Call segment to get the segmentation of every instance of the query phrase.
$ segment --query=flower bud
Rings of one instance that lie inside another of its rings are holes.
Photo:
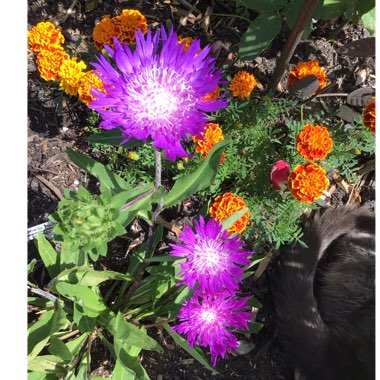
[[[284,190],[286,187],[290,170],[289,164],[286,161],[280,160],[275,163],[275,164],[272,168],[270,176],[271,182],[275,190]]]

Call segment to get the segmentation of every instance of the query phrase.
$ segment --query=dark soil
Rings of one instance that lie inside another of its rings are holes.
[[[228,64],[233,72],[244,67],[256,75],[265,90],[275,67],[275,63],[289,32],[286,25],[268,50],[253,62],[242,62],[235,59],[240,37],[248,26],[248,22],[230,17],[212,16],[219,13],[234,13],[235,1],[199,1],[196,6],[199,11],[190,12],[178,1],[98,1],[94,11],[86,11],[86,1],[30,0],[28,4],[28,28],[42,21],[59,21],[67,42],[75,45],[81,36],[80,44],[70,53],[89,63],[94,61],[94,48],[92,42],[92,31],[95,24],[105,15],[115,16],[127,8],[138,9],[147,17],[149,25],[153,27],[169,21],[177,27],[177,32],[183,36],[199,37],[204,44],[220,40],[223,46],[218,61],[220,65]],[[105,157],[97,157],[88,141],[89,132],[85,131],[89,109],[74,97],[64,96],[61,107],[58,100],[59,92],[55,85],[41,79],[35,65],[34,55],[29,52],[28,59],[28,227],[45,222],[49,214],[55,210],[65,188],[73,190],[89,182],[84,172],[71,162],[65,150],[68,146],[104,162]],[[150,334],[166,349],[163,355],[146,351],[142,357],[143,364],[152,379],[251,379],[261,380],[284,379],[289,380],[294,378],[294,371],[282,355],[282,349],[277,340],[272,319],[273,306],[269,280],[271,264],[255,282],[251,280],[245,285],[248,292],[252,292],[263,305],[255,320],[264,323],[264,329],[252,336],[239,336],[240,341],[251,344],[251,351],[245,355],[231,354],[224,360],[219,360],[216,369],[220,375],[213,375],[184,351],[179,348],[165,331],[155,327],[150,329]],[[328,75],[334,86],[329,92],[348,93],[359,87],[373,85],[374,59],[345,57],[336,53],[336,48],[348,42],[367,36],[363,29],[344,22],[339,19],[332,23],[318,22],[309,38],[299,44],[290,63],[316,58],[320,60],[322,66],[330,68]],[[110,245],[108,258],[98,261],[99,267],[124,272],[128,262],[126,253],[131,245],[143,241],[146,233],[144,226],[137,223],[136,228],[130,231],[126,239],[118,238]],[[332,203],[374,201],[374,174],[372,170],[360,187],[354,189],[351,185],[348,193],[338,186],[332,194]],[[99,340],[95,340],[92,351],[93,374],[111,375],[113,367],[112,358]],[[334,96],[316,99],[306,105],[305,113],[317,110],[335,110],[346,101],[344,97]],[[193,213],[183,214],[183,209],[178,208],[176,218],[179,223],[184,223],[184,217],[191,220],[199,208],[195,197],[192,201]],[[43,287],[48,280],[43,270],[39,270],[32,280]],[[28,244],[30,257],[37,257],[33,242]],[[212,11],[209,25],[203,17],[210,6]],[[278,88],[286,88],[286,75]],[[92,178],[89,185],[96,189],[96,183]],[[66,11],[75,3],[69,16]],[[262,90],[256,90],[258,97]]]

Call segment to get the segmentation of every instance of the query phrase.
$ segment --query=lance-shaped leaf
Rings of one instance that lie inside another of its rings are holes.
[[[239,57],[243,60],[253,60],[268,47],[274,38],[281,30],[281,18],[277,15],[273,13],[263,13],[258,16],[249,26],[247,30],[243,35],[240,42]]]
[[[132,138],[127,142],[122,144],[122,141],[126,139],[126,136],[122,135],[120,130],[117,128],[110,130],[103,130],[99,133],[95,135],[89,136],[89,141],[93,143],[98,143],[117,146],[121,146],[126,149],[140,146],[144,144],[144,141]]]
[[[190,196],[201,190],[205,189],[210,186],[216,176],[222,154],[226,146],[230,142],[223,140],[216,144],[210,152],[205,160],[199,168],[195,172],[180,178],[176,182],[170,192],[165,196],[164,207],[170,207],[179,203]]]
[[[58,255],[56,251],[45,237],[41,231],[37,236],[36,242],[39,254],[51,278],[54,278],[60,271],[60,266],[59,259]]]
[[[119,175],[115,174],[105,166],[99,162],[81,153],[75,151],[67,147],[67,152],[71,160],[77,165],[88,173],[93,175],[100,181],[101,185],[100,190],[109,189],[113,192],[119,192],[125,190],[131,190],[131,189],[127,182],[122,179]]]

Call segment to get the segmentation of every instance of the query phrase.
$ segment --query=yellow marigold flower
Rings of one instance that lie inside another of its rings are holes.
[[[61,81],[59,86],[63,88],[65,92],[71,95],[77,95],[80,78],[86,74],[82,71],[88,66],[82,61],[77,62],[76,57],[69,59],[63,61],[59,71],[58,75]]]
[[[120,27],[121,35],[120,39],[122,43],[131,44],[135,44],[135,35],[136,31],[140,30],[144,35],[148,30],[146,17],[137,10],[124,9],[121,15],[114,18]]]
[[[115,20],[115,18],[110,18],[109,16],[105,16],[101,21],[96,24],[93,30],[93,37],[94,43],[97,49],[102,49],[104,45],[108,45],[114,48],[113,36],[120,40],[121,34],[121,28],[120,23]]]
[[[208,123],[204,128],[206,132],[201,132],[201,136],[193,136],[193,140],[197,145],[196,152],[201,154],[204,159],[208,156],[209,153],[212,149],[215,144],[224,139],[222,131],[218,124]],[[220,162],[222,164],[225,158],[225,153],[223,152]]]
[[[232,193],[228,192],[216,197],[214,203],[211,204],[209,211],[210,216],[217,220],[223,221],[224,220],[238,211],[246,207],[246,204],[243,198]],[[227,230],[230,233],[241,233],[246,227],[248,223],[249,219],[249,212],[247,212]]]
[[[375,133],[376,113],[376,97],[373,97],[368,103],[365,108],[363,114],[363,123],[371,132]]]
[[[56,49],[43,49],[38,53],[37,57],[37,61],[38,69],[42,78],[46,80],[59,80],[59,76],[58,74],[63,61],[70,58],[68,54],[61,47]]]
[[[294,170],[290,174],[288,178],[288,186],[294,198],[305,203],[312,203],[315,199],[319,198],[328,187],[329,183],[325,170],[320,166],[314,163],[307,163],[296,166]]]
[[[327,154],[331,152],[333,146],[333,142],[326,127],[318,125],[314,126],[310,124],[304,126],[304,129],[297,135],[296,140],[296,144],[298,152],[308,161],[321,160],[325,158]]]
[[[217,86],[216,90],[212,91],[202,98],[201,97],[201,101],[209,101],[217,99],[220,95],[220,88],[218,87]]]
[[[50,22],[41,22],[34,26],[28,32],[28,45],[29,49],[35,53],[39,52],[43,49],[51,47],[57,48],[61,46],[64,42],[64,38],[61,32],[60,28],[55,27],[55,25]]]
[[[288,79],[288,87],[292,86],[295,82],[307,76],[311,75],[315,75],[318,79],[320,83],[319,88],[314,92],[316,93],[327,86],[327,74],[325,69],[319,66],[319,60],[312,60],[314,61],[300,62],[290,71]]]
[[[257,82],[254,76],[246,71],[243,70],[238,72],[231,81],[229,88],[232,92],[233,96],[237,97],[241,99],[248,98],[251,93],[257,85]]]
[[[97,90],[105,92],[103,81],[99,77],[96,73],[96,70],[86,72],[79,80],[78,87],[78,96],[80,100],[88,105],[92,102],[95,98],[91,91],[93,90]]]

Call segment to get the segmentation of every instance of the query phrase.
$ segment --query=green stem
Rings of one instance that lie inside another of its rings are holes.
[[[147,247],[146,251],[148,258],[153,254],[153,250],[154,234],[156,221],[163,208],[164,201],[162,196],[156,210],[152,214],[152,224],[149,228],[147,242]],[[138,272],[132,284],[129,288],[124,298],[124,305],[123,310],[125,311],[127,307],[128,303],[135,292],[141,285],[143,275],[149,263],[142,263]],[[160,187],[162,182],[162,156],[160,151],[156,150],[155,151],[156,166],[155,169],[155,187],[156,189]],[[119,292],[119,298],[121,295]]]
[[[303,113],[304,109],[304,104],[301,104],[300,111],[300,116],[302,125],[304,122],[304,111]]]

